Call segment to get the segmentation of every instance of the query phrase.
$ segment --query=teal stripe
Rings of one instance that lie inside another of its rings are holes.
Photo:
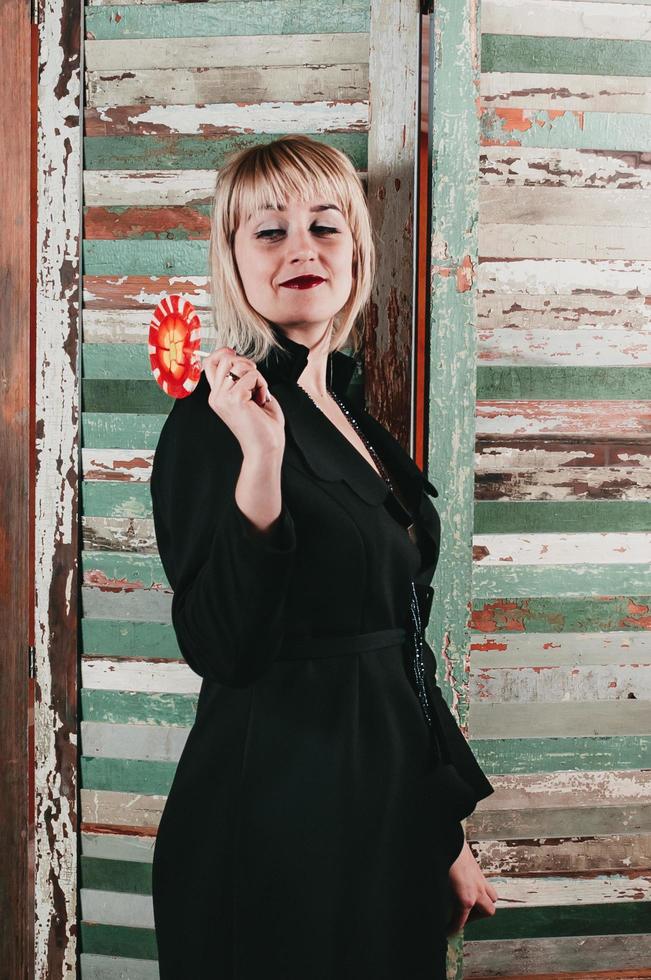
[[[612,935],[623,934],[648,934],[651,914],[651,903],[638,900],[631,902],[619,902],[600,904],[558,905],[517,908],[500,907],[494,916],[470,921],[465,926],[463,932],[464,941],[523,939]],[[604,875],[606,879],[617,878],[621,883],[622,893],[630,892],[631,882],[629,877]],[[491,877],[491,882],[499,894],[500,890],[500,878]],[[535,881],[531,884],[535,891]]]
[[[86,36],[98,40],[117,40],[137,38],[169,38],[227,36],[251,36],[273,34],[350,33],[368,32],[370,20],[369,0],[329,0],[325,5],[319,0],[284,0],[280,3],[267,0],[223,0],[217,3],[168,4],[104,6],[89,5],[85,12]]]
[[[82,713],[83,721],[108,722],[118,724],[149,724],[178,727],[190,727],[195,723],[198,695],[189,695],[161,693],[151,694],[139,692],[94,690],[85,687],[81,692]]]
[[[133,552],[129,553],[94,551],[81,551],[81,564],[82,576],[85,580],[91,573],[100,573],[110,579],[126,588],[136,584],[141,587],[149,589],[155,586],[162,586],[166,589],[170,589],[162,564],[158,555]]]
[[[601,770],[605,771],[642,769],[651,767],[651,738],[645,735],[629,735],[625,736],[590,736],[535,738],[470,739],[470,745],[480,765],[488,777],[499,774],[521,774]]]
[[[497,635],[529,633],[570,633],[626,631],[646,631],[649,627],[649,596],[633,595],[628,592],[623,596],[607,597],[599,595],[592,598],[581,597],[576,599],[555,596],[548,598],[527,598],[508,596],[492,601],[475,600],[472,605],[472,628],[475,633],[493,633]]]
[[[106,925],[81,921],[80,926],[80,949],[83,953],[154,960],[158,960],[158,951],[154,930],[120,926]]]
[[[175,134],[158,136],[138,135],[85,137],[84,142],[84,170],[176,170],[193,169],[208,170],[219,169],[228,155],[236,150],[267,143],[282,137],[283,133],[255,132],[224,136],[199,136]],[[368,138],[366,132],[308,132],[309,136],[314,140],[339,149],[349,156],[357,170],[365,172],[368,166]],[[210,214],[211,205],[193,205],[192,209],[204,214]],[[117,209],[107,208],[108,213]]]
[[[80,861],[80,884],[82,888],[151,896],[152,864],[148,862],[93,858],[82,855]]]
[[[118,620],[90,620],[83,617],[81,621],[82,641],[82,655],[87,656],[116,656],[179,660],[180,653],[172,626],[167,624]]]
[[[629,151],[638,152],[651,144],[651,114],[584,111],[586,112],[566,111],[554,117],[551,110],[512,110],[501,112],[497,109],[489,108],[482,112],[479,122],[482,141],[489,144],[530,147],[549,149],[580,149]]]
[[[105,276],[113,275],[144,276],[151,275],[180,276],[209,276],[208,261],[208,240],[178,241],[132,239],[112,240],[84,240],[82,247],[84,275]]]
[[[178,763],[127,759],[116,759],[105,757],[90,757],[81,755],[81,784],[84,789],[89,789],[166,796],[169,792]]]
[[[153,379],[147,343],[134,344],[124,343],[83,343],[82,348],[82,371],[84,379],[94,379],[145,380],[154,388],[158,387]],[[148,328],[151,317],[148,313],[142,317]],[[164,404],[171,406],[174,400],[166,395]]]
[[[578,500],[560,501],[548,500],[544,501],[476,501],[474,513],[474,534],[503,533],[538,533],[547,531],[557,533],[582,532],[606,532],[651,531],[651,501],[607,500]],[[479,477],[480,486],[483,477]]]
[[[481,366],[477,367],[477,400],[508,399],[610,399],[614,400],[651,399],[651,371],[648,367],[544,366]]]
[[[166,415],[154,415],[91,413],[84,413],[82,415],[82,443],[85,448],[155,449]],[[170,411],[172,406],[172,399],[170,399]]]
[[[145,366],[149,373],[149,380],[117,380],[89,379],[82,381],[82,404],[84,412],[107,413],[117,410],[124,412],[142,414],[165,414],[171,404],[171,397],[164,392],[154,380],[147,355]],[[138,369],[138,365],[134,363],[133,368]]]
[[[651,596],[651,563],[618,563],[600,565],[597,561],[590,563],[567,565],[485,565],[475,562],[472,569],[473,595],[475,599],[498,599],[508,596],[514,597],[571,596],[624,596],[632,594]]]
[[[86,480],[82,484],[82,508],[84,516],[152,518],[152,507],[149,482],[136,482],[103,480],[91,481]]]
[[[593,38],[544,37],[487,33],[481,36],[481,71],[486,72],[502,72],[509,73],[526,72],[548,74],[579,74],[645,77],[650,74],[651,58],[651,44],[645,41]],[[548,84],[553,88],[553,76]]]

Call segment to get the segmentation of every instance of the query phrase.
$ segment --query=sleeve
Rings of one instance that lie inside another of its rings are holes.
[[[435,712],[445,769],[442,776],[448,783],[449,798],[455,818],[461,820],[473,812],[479,800],[491,795],[495,790],[485,775],[451,711],[436,680],[437,664],[432,648],[424,638],[423,655],[425,671],[425,683],[430,702]],[[423,562],[415,581],[423,630],[429,619],[434,590],[430,584],[438,561],[440,533],[440,518],[428,495],[438,496],[437,491],[427,479],[423,476],[423,490],[420,504],[419,517],[432,543],[428,558]]]
[[[191,396],[176,401],[163,426],[155,452],[150,485],[156,541],[163,568],[173,590],[172,623],[183,658],[197,675],[236,688],[250,685],[271,665],[283,640],[286,598],[295,558],[296,540],[294,523],[284,499],[280,516],[269,531],[261,534],[237,506],[234,495],[243,457],[239,443],[227,425],[198,396],[199,385]]]

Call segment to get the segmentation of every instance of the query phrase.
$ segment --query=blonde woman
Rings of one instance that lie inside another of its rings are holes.
[[[444,976],[447,937],[471,917],[493,914],[496,893],[477,865],[459,824],[492,789],[434,682],[435,659],[423,641],[439,548],[439,519],[430,498],[438,492],[388,431],[368,413],[352,406],[346,392],[357,362],[339,348],[360,346],[355,324],[371,292],[375,254],[363,186],[346,154],[306,136],[289,136],[236,153],[218,172],[209,251],[218,346],[205,360],[201,381],[190,396],[175,403],[162,429],[154,460],[151,489],[158,548],[173,594],[172,619],[182,656],[202,681],[195,721],[183,750],[158,829],[153,866],[153,897],[161,979],[168,980],[432,980]]]

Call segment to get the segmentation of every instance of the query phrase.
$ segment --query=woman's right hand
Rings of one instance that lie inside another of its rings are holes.
[[[269,454],[282,453],[285,445],[284,416],[278,402],[268,389],[267,381],[258,370],[254,361],[238,354],[230,347],[221,347],[203,358],[202,366],[211,389],[208,401],[211,408],[229,427],[240,443],[244,456],[263,457]],[[229,375],[230,371],[239,378],[235,382]]]

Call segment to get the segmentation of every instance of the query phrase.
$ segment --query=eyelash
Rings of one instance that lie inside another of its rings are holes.
[[[282,233],[283,229],[266,229],[256,234],[255,238],[266,238],[276,234]],[[338,230],[334,228],[330,228],[326,226],[318,226],[314,226],[314,231],[319,230],[328,234],[339,234]]]

